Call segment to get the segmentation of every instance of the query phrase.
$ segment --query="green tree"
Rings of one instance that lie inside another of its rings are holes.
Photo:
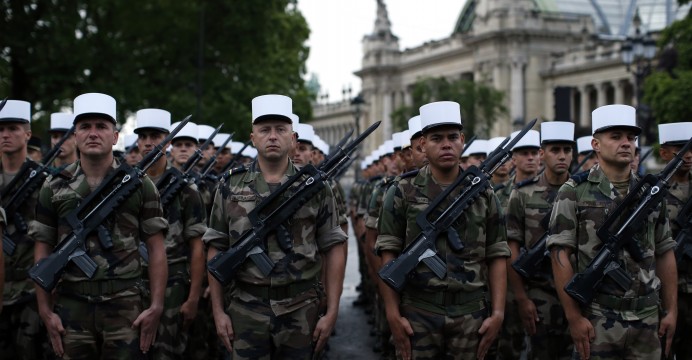
[[[482,84],[468,80],[460,79],[451,81],[443,77],[436,78],[424,78],[417,81],[413,86],[411,91],[412,105],[399,107],[393,111],[392,116],[395,131],[400,131],[407,128],[407,121],[412,117],[418,115],[420,106],[435,101],[454,101],[460,103],[465,133],[469,136],[477,135],[483,137],[488,137],[489,131],[498,117],[508,112],[503,103],[504,99],[504,93]]]
[[[659,41],[661,55],[659,69],[647,77],[644,86],[644,102],[650,105],[658,123],[665,123],[686,121],[692,118],[692,109],[689,105],[689,100],[692,96],[692,17],[689,13],[684,19],[675,22],[662,31]],[[690,0],[679,0],[680,4],[690,3]]]
[[[72,99],[81,93],[97,91],[110,94],[117,99],[120,122],[137,110],[146,107],[156,107],[170,110],[175,121],[193,112],[193,121],[213,125],[224,123],[224,132],[235,131],[239,139],[247,138],[250,128],[251,98],[261,94],[278,93],[290,96],[294,101],[294,112],[303,118],[311,118],[311,96],[303,79],[309,49],[305,43],[309,34],[307,23],[296,7],[296,0],[267,0],[260,3],[250,0],[197,1],[145,0],[134,2],[103,0],[0,0],[3,19],[0,26],[0,95],[32,102],[35,112],[41,121],[34,123],[34,132],[45,129],[49,113],[71,105]]]

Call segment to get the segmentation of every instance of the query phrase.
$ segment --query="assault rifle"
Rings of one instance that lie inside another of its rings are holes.
[[[534,119],[513,139],[508,137],[481,164],[479,168],[474,165],[468,167],[447,189],[437,196],[425,210],[417,215],[416,222],[422,230],[415,240],[406,247],[399,256],[383,266],[378,274],[385,283],[399,293],[404,287],[409,276],[421,261],[434,272],[438,278],[443,279],[446,275],[446,264],[437,254],[435,242],[440,235],[446,233],[450,247],[455,251],[463,251],[464,245],[458,233],[452,226],[467,209],[490,187],[492,174],[510,158],[510,150],[535,124],[538,119]],[[435,213],[440,204],[449,200],[453,191],[461,187],[461,192],[457,197],[453,198],[450,204],[432,221],[427,218]]]
[[[217,161],[218,154],[219,154],[225,149],[227,144],[233,139],[230,135],[224,142],[221,146],[219,146],[217,150],[207,163],[200,173],[200,179],[210,180],[214,182],[219,181],[219,176],[215,175],[209,174],[213,168]],[[248,140],[243,147],[241,151],[245,149],[250,143],[250,140]],[[233,163],[233,160],[228,163],[230,164]],[[225,166],[228,167],[228,164]]]
[[[677,217],[673,220],[679,227],[679,231],[675,239],[676,243],[675,252],[677,264],[679,263],[685,258],[692,261],[692,196],[691,196],[680,211]]]
[[[546,246],[547,239],[549,236],[549,220],[552,212],[552,208],[543,218],[540,223],[540,224],[545,231],[539,240],[529,249],[522,247],[519,257],[511,264],[514,270],[524,278],[529,279],[533,278],[545,270],[546,262],[545,262],[549,257],[549,252]]]
[[[581,162],[577,164],[577,165],[573,170],[572,172],[573,174],[581,172],[581,169],[584,164],[594,155],[594,151],[592,150],[591,150],[587,152]]]
[[[3,251],[7,256],[12,256],[16,249],[16,239],[22,234],[26,234],[28,230],[26,222],[20,212],[21,207],[26,206],[26,202],[41,186],[47,177],[53,174],[48,167],[62,151],[61,147],[65,142],[74,132],[74,126],[67,131],[61,139],[44,157],[41,161],[41,164],[37,164],[32,161],[26,161],[16,176],[5,189],[2,195],[3,203],[3,207],[6,212],[7,219],[12,221],[15,226],[16,232],[9,234],[6,226],[3,230]]]
[[[289,251],[291,247],[290,235],[283,224],[297,212],[303,205],[324,188],[326,181],[332,177],[337,169],[348,160],[359,144],[380,125],[379,120],[343,148],[339,147],[333,156],[324,162],[317,168],[310,164],[303,167],[253,209],[248,215],[252,228],[242,234],[229,250],[219,253],[206,264],[211,275],[224,285],[228,284],[238,270],[245,262],[246,258],[250,258],[264,276],[268,276],[274,268],[275,264],[265,252],[266,237],[275,232],[280,247],[284,251]],[[269,207],[278,202],[276,206]],[[265,215],[267,208],[269,213]]]
[[[50,293],[56,286],[70,260],[89,278],[93,277],[98,267],[86,252],[86,240],[89,235],[96,232],[102,247],[107,250],[113,247],[112,241],[107,230],[102,224],[131,194],[139,188],[148,168],[154,164],[165,152],[164,146],[186,125],[192,116],[187,116],[173,131],[134,167],[123,163],[116,169],[72,211],[66,215],[67,224],[73,229],[58,245],[54,252],[42,259],[30,269],[29,275],[41,288]]]
[[[196,182],[196,177],[194,173],[194,167],[203,156],[202,152],[208,147],[214,137],[219,132],[223,124],[218,126],[200,147],[196,149],[192,156],[187,160],[180,170],[172,166],[163,173],[156,185],[160,195],[160,200],[161,206],[165,211],[172,200],[187,184]],[[148,251],[145,243],[140,241],[139,250],[140,255],[146,264],[149,260]],[[231,135],[229,139],[233,136]]]
[[[622,268],[619,259],[619,254],[622,249],[626,249],[635,261],[640,262],[644,256],[635,237],[643,227],[648,224],[647,217],[661,202],[665,197],[668,191],[670,179],[683,163],[683,157],[692,145],[692,137],[682,149],[658,175],[649,174],[643,177],[628,194],[623,201],[606,219],[603,226],[599,228],[596,234],[604,244],[588,266],[583,272],[575,274],[565,287],[565,292],[583,305],[591,303],[600,284],[606,276],[623,290],[628,290],[633,280]]]

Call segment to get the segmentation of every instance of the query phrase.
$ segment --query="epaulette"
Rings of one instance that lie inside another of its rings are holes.
[[[496,192],[500,191],[506,187],[506,185],[505,183],[501,183],[494,186],[493,187],[493,191]]]
[[[248,167],[244,166],[240,166],[229,170],[228,173],[228,175],[229,177],[233,175],[244,173],[248,171]]]
[[[402,174],[398,177],[401,179],[404,179],[416,176],[419,172],[419,169],[416,169]]]
[[[591,170],[587,170],[582,172],[581,172],[571,176],[570,179],[571,180],[577,185],[578,185],[586,181],[588,178],[590,171]]]
[[[515,188],[518,189],[528,185],[536,183],[539,181],[539,177],[535,177],[533,178],[527,179],[515,184]]]

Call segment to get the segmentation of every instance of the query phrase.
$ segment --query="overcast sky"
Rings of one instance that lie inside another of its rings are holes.
[[[351,86],[354,92],[360,89],[360,79],[351,74],[360,68],[362,56],[361,40],[363,36],[372,32],[376,16],[376,0],[298,0],[298,6],[306,19],[311,31],[309,40],[310,54],[307,63],[307,73],[317,73],[323,92],[328,91],[330,101],[341,100],[344,86]],[[393,32],[399,38],[400,49],[415,47],[427,41],[442,39],[450,35],[466,0],[385,0]]]

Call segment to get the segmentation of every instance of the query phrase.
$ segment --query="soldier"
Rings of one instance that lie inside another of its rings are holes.
[[[314,130],[312,125],[307,124],[297,123],[292,126],[294,126],[294,130],[297,135],[295,148],[291,159],[296,166],[301,167],[309,164],[313,164],[313,156],[314,148],[313,144]]]
[[[689,258],[685,257],[677,264],[678,272],[678,314],[676,330],[673,345],[673,354],[679,359],[687,359],[692,358],[692,345],[689,341],[692,337],[692,263]],[[692,189],[692,150],[684,155],[684,162],[671,179],[671,185],[666,200],[671,230],[673,239],[677,237],[683,224],[679,224],[676,220],[681,209],[690,198],[690,193]],[[680,151],[682,146],[692,137],[692,122],[682,122],[680,123],[662,124],[658,126],[660,147],[659,152],[662,160],[669,161]]]
[[[67,113],[53,113],[51,116],[51,127],[49,132],[51,137],[51,146],[55,146],[62,138],[67,131],[72,127],[74,115]],[[54,161],[53,166],[57,171],[60,171],[68,165],[77,161],[77,154],[74,134],[66,141],[65,141],[61,147],[61,152]]]
[[[277,358],[308,359],[321,352],[335,324],[343,282],[345,263],[343,245],[347,237],[339,227],[331,189],[326,185],[318,194],[306,202],[286,225],[293,242],[292,250],[288,255],[279,247],[275,234],[266,239],[267,254],[277,265],[268,277],[263,276],[253,262],[249,260],[234,274],[232,285],[225,290],[214,277],[209,277],[214,319],[219,337],[234,359],[255,358]],[[298,171],[287,156],[294,140],[290,116],[292,109],[291,98],[279,95],[263,95],[252,100],[253,117],[251,139],[258,150],[258,158],[245,170],[232,174],[216,193],[209,227],[203,239],[210,246],[208,258],[213,258],[218,252],[227,250],[240,236],[252,227],[246,215],[270,193]],[[317,282],[322,271],[330,281],[325,284],[327,312],[318,319],[319,296]]]
[[[142,156],[136,143],[137,139],[137,134],[129,134],[125,136],[125,156],[124,160],[128,165],[133,166],[140,162],[142,160]]]
[[[35,136],[31,136],[28,143],[27,148],[27,153],[29,157],[36,163],[40,163],[43,157],[42,148],[42,143],[41,139]]]
[[[461,234],[472,234],[464,238],[464,249],[456,252],[447,246],[446,234],[436,239],[438,254],[447,264],[447,277],[438,279],[425,265],[419,265],[401,294],[386,286],[381,288],[388,321],[398,354],[405,359],[465,358],[470,359],[483,358],[500,329],[504,313],[506,282],[506,258],[511,254],[507,246],[503,215],[496,197],[490,189],[478,198],[456,223],[456,230]],[[387,191],[379,221],[379,235],[377,241],[377,251],[381,254],[383,264],[393,260],[421,231],[415,220],[417,215],[460,174],[459,155],[463,147],[462,125],[459,104],[452,102],[435,102],[420,108],[423,137],[420,143],[430,162],[414,176],[403,178]],[[486,301],[486,290],[490,290],[491,306]],[[451,194],[456,197],[463,189],[457,189]]]
[[[623,290],[611,279],[604,279],[590,304],[582,307],[564,291],[564,287],[576,272],[584,271],[603,244],[595,233],[622,199],[639,180],[629,167],[634,154],[635,140],[642,130],[636,126],[635,108],[624,105],[607,105],[592,112],[593,148],[600,162],[587,173],[569,180],[559,190],[550,221],[550,235],[547,245],[550,250],[555,286],[569,324],[570,333],[574,343],[574,356],[586,359],[659,359],[661,355],[661,337],[666,337],[666,353],[671,343],[677,314],[676,289],[677,277],[673,250],[675,243],[671,238],[666,212],[659,208],[649,214],[646,229],[634,238],[645,255],[641,262],[636,262],[627,251],[621,251],[619,257],[622,268],[633,281],[629,289]],[[659,320],[659,290],[663,309],[668,313]]]
[[[584,136],[577,139],[577,150],[578,154],[577,163],[581,163],[588,155],[589,159],[582,166],[582,167],[574,172],[578,173],[584,171],[589,171],[594,165],[598,163],[598,159],[596,155],[593,151],[592,145],[593,136],[589,135],[590,136]]]
[[[510,182],[510,178],[511,162],[504,162],[493,174],[492,179],[493,187],[496,193],[501,192],[507,186],[509,186]],[[506,139],[503,137],[496,137],[489,140],[486,145],[487,147],[486,152],[489,154],[495,150]],[[511,192],[511,185],[510,190]]]
[[[67,359],[128,358],[143,358],[153,342],[163,307],[163,301],[167,272],[163,233],[168,225],[163,216],[156,187],[147,177],[143,177],[141,186],[103,223],[112,238],[113,247],[109,250],[102,247],[95,234],[86,238],[87,253],[98,266],[93,278],[89,279],[75,265],[67,267],[54,297],[37,286],[38,307],[41,318],[46,326],[55,354]],[[70,165],[42,186],[36,211],[36,220],[31,224],[30,234],[36,242],[35,261],[45,258],[72,229],[62,220],[119,165],[112,152],[112,147],[117,143],[118,133],[116,129],[116,101],[108,95],[88,92],[75,98],[74,107],[77,147],[81,155],[80,160]],[[141,283],[142,273],[138,248],[140,241],[145,241],[149,254],[149,269],[151,306],[143,310]]]
[[[482,162],[486,159],[487,155],[487,140],[477,139],[470,144],[469,149],[465,149],[462,155],[462,159],[466,157],[466,168],[473,165],[479,167]]]
[[[169,225],[164,242],[168,267],[168,276],[165,293],[164,308],[159,324],[159,328],[152,352],[152,359],[181,359],[187,342],[187,329],[196,317],[203,279],[205,273],[203,244],[201,238],[206,230],[206,212],[196,185],[190,182],[183,187],[164,208],[164,215]],[[158,109],[145,109],[137,111],[137,127],[134,131],[138,136],[137,146],[141,149],[143,156],[147,156],[179,123],[170,124],[170,112]],[[171,167],[185,162],[189,156],[183,156],[183,152],[192,153],[197,145],[197,129],[195,123],[188,123],[176,135],[171,142],[173,159],[172,164],[162,157],[148,169],[147,175],[161,190],[168,182],[160,183],[162,175]],[[182,144],[191,145],[182,148]],[[145,285],[148,280],[145,275]]]
[[[229,144],[222,149],[218,152],[217,156],[216,161],[213,168],[214,174],[221,175],[222,172],[231,161],[232,159],[231,150]],[[213,140],[217,151],[219,148],[226,140],[230,135],[226,133],[217,133]]]
[[[203,156],[197,164],[197,172],[201,171],[201,169],[205,167],[210,158],[212,157],[215,152],[214,142],[212,141],[206,149],[202,151]],[[208,125],[198,124],[198,143],[204,143],[215,130],[215,128]]]
[[[3,309],[0,315],[0,359],[32,359],[41,358],[43,351],[48,349],[44,328],[40,326],[40,319],[36,307],[36,298],[33,284],[26,273],[33,264],[33,241],[26,233],[26,227],[34,218],[34,211],[38,195],[38,190],[29,197],[27,202],[18,208],[19,217],[11,216],[8,220],[5,233],[10,234],[17,247],[12,257],[3,251],[4,271]],[[21,176],[22,170],[32,168],[38,165],[27,155],[27,145],[32,133],[30,128],[31,104],[25,101],[9,100],[0,112],[0,188],[3,202],[8,202],[18,188],[10,189],[9,186],[16,176]],[[20,183],[28,180],[28,171],[23,179],[19,179]]]
[[[572,149],[574,145],[574,123],[556,121],[541,123],[541,147],[539,151],[540,159],[545,165],[545,169],[540,175],[517,184],[510,196],[507,217],[507,236],[512,255],[508,263],[508,278],[518,306],[519,316],[526,332],[531,338],[532,359],[570,359],[572,351],[571,339],[567,330],[567,323],[554,287],[548,261],[545,261],[545,271],[534,278],[524,279],[510,265],[519,257],[520,249],[530,249],[543,237],[547,230],[550,213],[559,188],[569,179],[569,166],[572,161]]]
[[[419,169],[426,165],[428,162],[425,152],[424,152],[420,143],[422,138],[422,128],[421,123],[420,116],[416,116],[408,120],[410,136],[412,161],[415,168]]]

